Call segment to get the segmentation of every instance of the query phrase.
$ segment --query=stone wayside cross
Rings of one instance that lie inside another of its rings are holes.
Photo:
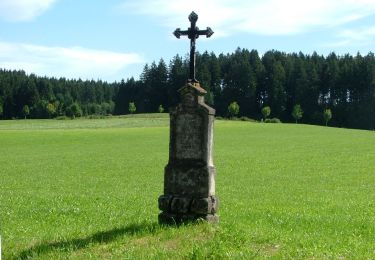
[[[191,27],[186,31],[182,31],[178,29],[173,33],[178,37],[181,35],[188,35],[191,41],[190,77],[185,85],[179,91],[181,98],[181,102],[174,108],[170,109],[170,127],[169,160],[164,172],[164,194],[160,196],[158,201],[160,210],[162,211],[159,215],[159,223],[164,224],[177,224],[194,221],[200,219],[215,223],[219,222],[219,218],[216,213],[218,208],[218,200],[215,194],[215,186],[216,170],[213,163],[213,129],[215,110],[204,103],[204,96],[207,92],[203,89],[195,78],[195,39],[200,35],[204,35],[211,36],[213,32],[209,27],[204,31],[200,31],[195,25],[198,17],[193,11],[188,18],[191,22]]]
[[[191,24],[190,28],[188,28],[188,30],[181,31],[181,30],[182,29],[178,28],[174,31],[174,35],[179,39],[181,35],[186,36],[190,39],[190,72],[189,81],[192,82],[198,82],[195,77],[195,51],[196,39],[201,35],[205,35],[208,39],[214,33],[210,27],[209,28],[208,26],[206,30],[199,30],[199,29],[196,25],[196,23],[198,19],[198,15],[193,11],[188,17]]]

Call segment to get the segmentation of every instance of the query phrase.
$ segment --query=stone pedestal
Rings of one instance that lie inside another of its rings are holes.
[[[177,107],[170,111],[170,136],[169,161],[165,168],[164,179],[164,194],[159,197],[159,208],[162,212],[159,216],[159,223],[166,224],[178,224],[184,222],[194,221],[200,219],[216,223],[220,220],[216,214],[218,207],[218,200],[215,194],[215,180],[216,172],[213,162],[212,154],[213,136],[213,127],[215,110],[204,103],[204,95],[206,91],[200,87],[199,83],[187,83],[184,87],[179,90],[181,97],[181,102]]]

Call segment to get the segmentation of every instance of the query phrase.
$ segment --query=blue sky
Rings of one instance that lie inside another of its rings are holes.
[[[163,58],[167,63],[175,54],[186,55],[189,50],[189,42],[186,38],[176,39],[172,33],[176,28],[187,29],[189,25],[188,16],[193,9],[199,16],[198,27],[203,30],[209,25],[215,33],[210,39],[198,38],[197,49],[201,52],[207,50],[216,54],[233,52],[237,47],[258,50],[260,54],[272,49],[288,52],[303,52],[310,55],[313,51],[326,55],[333,51],[340,55],[349,53],[354,55],[358,52],[365,54],[375,49],[375,0],[192,0],[32,0],[0,0],[0,68],[13,69],[22,69],[29,73],[45,76],[90,79],[101,79],[111,82],[132,77],[138,78],[145,64]]]

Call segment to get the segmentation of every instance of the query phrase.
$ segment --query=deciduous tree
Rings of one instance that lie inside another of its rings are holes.
[[[268,106],[266,106],[262,108],[261,112],[263,116],[264,120],[271,114],[271,108]]]
[[[293,108],[292,115],[295,120],[296,124],[299,122],[297,121],[301,119],[303,115],[303,111],[300,105],[301,104],[296,104]]]
[[[235,100],[233,103],[232,101],[228,107],[228,110],[230,117],[234,117],[238,115],[240,110],[240,108],[237,102]]]
[[[54,104],[52,103],[48,103],[46,109],[48,114],[50,118],[56,115],[56,108]]]
[[[132,114],[136,112],[136,106],[134,102],[130,102],[128,107],[128,111]]]
[[[325,109],[323,113],[323,119],[324,117],[325,125],[327,126],[329,121],[331,120],[332,116],[332,114],[331,109]]]
[[[22,111],[24,118],[25,120],[30,113],[30,110],[28,105],[24,105]]]
[[[73,118],[77,117],[81,117],[82,115],[82,110],[80,106],[77,102],[75,102],[69,106],[66,111],[67,116],[69,116]]]

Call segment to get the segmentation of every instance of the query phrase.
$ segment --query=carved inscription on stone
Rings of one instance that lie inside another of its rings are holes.
[[[192,93],[188,93],[184,95],[183,100],[183,104],[186,106],[190,107],[194,107],[195,103],[195,98],[193,94]]]
[[[203,154],[202,147],[203,118],[198,115],[194,114],[181,114],[177,116],[176,123],[176,155],[177,159],[201,159]]]

